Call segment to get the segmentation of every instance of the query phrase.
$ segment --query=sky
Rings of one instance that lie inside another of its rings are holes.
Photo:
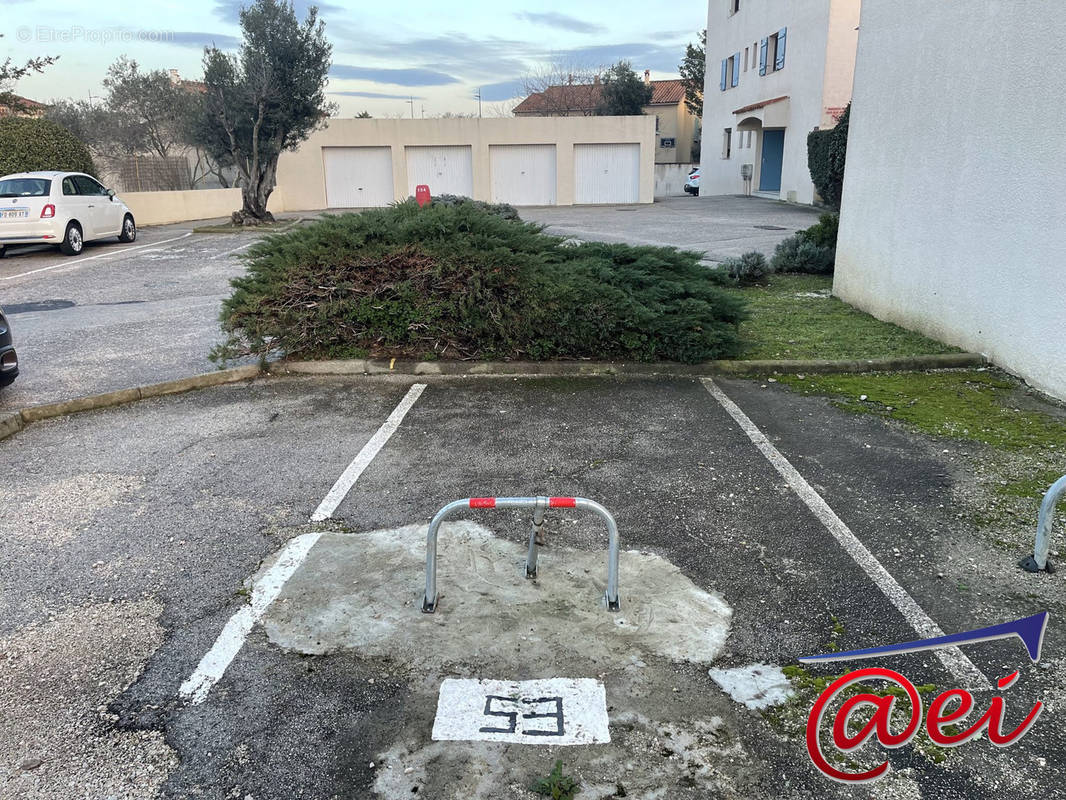
[[[470,0],[449,3],[438,0],[328,0],[317,4],[334,51],[328,91],[341,117],[351,117],[366,109],[375,117],[410,115],[438,116],[444,113],[478,113],[477,91],[481,92],[485,116],[502,113],[509,98],[521,95],[522,77],[558,61],[594,69],[627,58],[638,73],[650,69],[653,78],[675,77],[686,46],[706,24],[707,0],[679,0],[673,3],[627,0],[542,1]],[[240,41],[238,12],[249,0],[147,0],[139,3],[113,0],[0,0],[0,61],[10,56],[17,62],[43,55],[59,56],[59,61],[43,74],[23,79],[14,90],[19,94],[44,103],[54,99],[100,97],[106,67],[123,54],[136,60],[143,69],[178,69],[183,78],[199,79],[204,45],[235,51]],[[297,14],[302,20],[309,1],[295,0]]]

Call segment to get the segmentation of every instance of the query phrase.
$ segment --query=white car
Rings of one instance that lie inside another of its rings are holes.
[[[699,195],[700,172],[699,168],[693,168],[690,173],[684,187],[684,191],[695,196]]]
[[[130,210],[115,194],[89,175],[69,172],[40,171],[14,174],[0,178],[0,258],[8,246],[27,244],[55,244],[65,255],[77,255],[82,252],[85,242],[112,237],[122,242],[133,242],[136,238],[136,223]]]

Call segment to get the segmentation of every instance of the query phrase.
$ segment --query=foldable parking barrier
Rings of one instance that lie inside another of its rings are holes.
[[[1066,494],[1066,474],[1049,488],[1042,501],[1039,512],[1038,522],[1033,554],[1022,559],[1018,564],[1025,570],[1031,572],[1047,571],[1053,573],[1054,567],[1048,560],[1049,545],[1055,508],[1060,499]]]
[[[424,613],[433,613],[437,606],[436,575],[436,551],[438,530],[445,518],[460,509],[529,508],[534,509],[526,565],[526,578],[534,578],[537,573],[537,536],[543,523],[545,511],[550,508],[574,508],[592,511],[600,516],[606,524],[609,537],[608,550],[608,573],[605,600],[608,611],[619,611],[618,586],[619,537],[616,523],[610,512],[597,502],[579,497],[537,497],[468,498],[449,503],[439,510],[430,523],[427,536],[426,576],[425,591],[422,609]]]

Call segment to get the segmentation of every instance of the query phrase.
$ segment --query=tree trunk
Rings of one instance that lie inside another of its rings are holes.
[[[277,156],[270,157],[266,164],[261,164],[263,170],[257,175],[251,175],[249,180],[241,184],[243,209],[233,215],[234,224],[251,225],[274,222],[274,217],[267,209],[268,200],[276,185]]]

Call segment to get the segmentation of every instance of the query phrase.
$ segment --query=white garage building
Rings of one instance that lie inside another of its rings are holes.
[[[454,194],[520,206],[651,203],[654,191],[655,118],[650,116],[624,117],[543,117],[488,119],[393,120],[336,119],[315,133],[295,152],[283,154],[278,165],[278,186],[287,209],[363,208],[386,205],[413,195],[417,185],[428,185],[433,195]]]

